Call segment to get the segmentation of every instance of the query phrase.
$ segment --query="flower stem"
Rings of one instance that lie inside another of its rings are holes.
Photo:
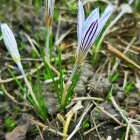
[[[49,61],[50,57],[50,50],[49,46],[50,48],[49,44],[50,38],[51,27],[47,29],[47,38],[45,48],[45,57],[49,58],[48,59]]]
[[[25,82],[32,97],[37,106],[39,106],[39,105],[38,101],[37,101],[32,89],[31,85],[26,76],[20,61],[17,63],[19,69],[21,72],[23,76]]]
[[[66,84],[62,95],[61,106],[62,108],[64,104],[65,103],[65,99],[67,94],[67,91],[69,87],[72,82],[72,79],[78,67],[75,63],[73,69],[73,70],[71,74],[69,79]]]

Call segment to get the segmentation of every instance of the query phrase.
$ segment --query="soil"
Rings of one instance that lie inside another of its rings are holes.
[[[81,67],[82,72],[75,88],[74,89],[74,95],[72,100],[68,103],[68,107],[63,111],[59,111],[59,105],[55,91],[51,83],[46,83],[43,76],[43,68],[39,69],[42,88],[44,95],[45,106],[46,106],[49,116],[49,121],[44,122],[40,119],[32,108],[16,103],[3,92],[3,85],[6,90],[14,99],[20,103],[26,103],[21,96],[21,92],[17,84],[14,80],[9,80],[11,76],[8,70],[9,67],[16,76],[20,76],[20,72],[15,64],[12,60],[2,40],[0,40],[0,122],[0,140],[28,140],[32,139],[37,140],[58,140],[63,138],[58,134],[53,133],[37,124],[35,121],[39,122],[51,128],[60,132],[63,132],[63,125],[57,116],[59,112],[66,120],[66,115],[77,102],[77,101],[73,99],[80,98],[83,108],[78,110],[76,114],[72,119],[69,126],[67,135],[69,135],[73,132],[88,104],[93,104],[89,111],[85,115],[80,127],[76,133],[71,139],[76,140],[82,139],[89,140],[109,140],[110,135],[113,140],[122,140],[126,138],[127,130],[130,127],[127,140],[140,140],[140,135],[135,133],[136,131],[140,133],[140,69],[133,64],[136,63],[140,68],[140,39],[139,35],[140,31],[140,13],[136,9],[135,4],[132,4],[132,13],[125,13],[120,19],[109,31],[102,43],[101,49],[95,62],[93,59],[95,55],[93,50],[94,44]],[[35,41],[35,34],[38,33],[41,46],[44,49],[44,39],[42,34],[42,30],[46,30],[44,16],[45,9],[44,4],[37,6],[35,4],[32,0],[26,1],[20,1],[16,0],[12,1],[0,0],[0,22],[6,22],[11,28],[14,33],[16,40],[17,40],[23,66],[26,73],[30,73],[35,67],[35,63],[39,66],[42,62],[41,58],[38,56],[33,57],[33,48],[28,39],[26,34]],[[74,55],[77,45],[77,34],[76,29],[77,11],[76,0],[73,1],[73,10],[71,10],[70,3],[72,2],[66,1],[64,5],[64,0],[56,1],[55,12],[58,20],[54,19],[52,28],[53,34],[53,58],[58,58],[57,48],[59,45],[62,55],[62,66],[65,70],[65,82],[66,82],[72,70],[74,62]],[[113,3],[115,8],[110,20],[111,21],[118,15],[120,11],[119,7],[122,5],[122,0],[118,3]],[[91,10],[97,6],[91,3],[87,3],[85,6],[86,11]],[[37,85],[37,81],[36,72],[35,74],[30,75],[34,84]],[[125,55],[127,59],[121,56],[129,44],[131,46]],[[108,45],[109,45],[118,50],[121,54],[109,50]],[[26,86],[23,79],[21,77],[20,81],[25,88]],[[107,5],[103,2],[97,2],[98,5]],[[99,101],[86,98],[93,98],[103,99]],[[21,50],[21,41],[25,45]],[[117,62],[118,64],[114,71],[113,70],[114,66]],[[131,45],[130,43],[135,36],[136,38]],[[128,119],[128,123],[124,117],[124,115]],[[56,69],[59,70],[58,65],[56,65]],[[117,107],[118,106],[122,113],[122,115]],[[71,32],[67,33],[68,29]],[[37,46],[35,45],[36,49],[38,50]],[[131,63],[129,60],[135,62]],[[8,125],[5,123],[9,121]],[[115,104],[113,101],[114,98]]]

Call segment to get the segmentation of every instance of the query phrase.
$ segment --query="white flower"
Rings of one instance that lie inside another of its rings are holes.
[[[1,23],[3,24],[0,24],[1,25],[1,29],[3,38],[5,45],[7,48],[13,60],[18,66],[18,67],[22,74],[24,78],[26,77],[20,60],[20,55],[18,49],[16,40],[13,33],[9,27],[6,23]]]
[[[6,23],[2,23],[1,25],[1,29],[3,38],[5,45],[7,48],[11,56],[15,63],[18,63],[20,60],[20,56],[17,45],[14,35],[9,27]]]

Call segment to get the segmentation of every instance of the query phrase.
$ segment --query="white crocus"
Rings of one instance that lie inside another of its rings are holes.
[[[6,23],[2,23],[1,25],[1,29],[3,38],[5,45],[9,52],[13,60],[18,66],[18,67],[20,70],[24,78],[25,78],[25,74],[23,68],[21,64],[19,51],[18,50],[17,43],[16,41],[13,33],[9,27]]]
[[[24,71],[20,60],[20,56],[17,45],[16,40],[13,33],[9,27],[6,23],[2,23],[1,25],[1,29],[3,38],[5,45],[7,48],[13,60],[18,66],[19,70],[20,70],[24,78],[25,82],[32,97],[35,103],[38,105],[38,101],[37,101],[35,96],[32,90],[32,88],[29,82],[28,81]]]

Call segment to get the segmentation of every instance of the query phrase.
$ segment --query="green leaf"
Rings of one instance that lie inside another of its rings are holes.
[[[62,70],[61,57],[61,53],[59,48],[58,47],[58,51],[59,61],[59,66],[60,78],[59,76],[60,86],[61,94],[61,98],[62,100],[63,88],[63,74]]]
[[[52,73],[52,71],[49,66],[44,57],[43,52],[40,45],[38,37],[37,33],[36,36],[35,36],[40,50],[41,57],[43,61],[45,68],[46,74],[48,70],[53,81],[54,87],[55,88],[58,99],[58,102],[61,103],[61,101],[59,93],[58,86],[57,82],[55,82],[54,77]]]

